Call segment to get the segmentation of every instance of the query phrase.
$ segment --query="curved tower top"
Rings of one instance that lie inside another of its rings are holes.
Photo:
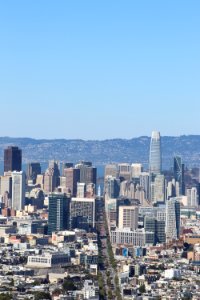
[[[161,163],[162,165],[161,156],[161,141],[160,132],[156,131],[153,131],[152,134],[150,148],[149,164],[149,168],[150,174],[152,174],[156,175],[161,174]]]

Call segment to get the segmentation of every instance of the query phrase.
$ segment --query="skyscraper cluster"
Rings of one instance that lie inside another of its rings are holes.
[[[23,214],[23,211],[33,212],[43,208],[48,207],[48,232],[67,229],[74,228],[84,228],[88,230],[93,230],[95,223],[95,212],[97,169],[93,167],[91,162],[82,161],[74,166],[73,163],[65,163],[61,166],[59,162],[53,160],[49,162],[48,167],[43,174],[40,163],[36,162],[27,163],[27,172],[22,171],[22,150],[17,147],[9,146],[4,152],[4,175],[0,177],[0,181],[1,213],[6,216],[19,214]]]
[[[128,244],[133,242],[133,236],[135,245],[140,245],[148,242],[149,244],[163,243],[178,239],[180,235],[180,217],[181,207],[186,207],[194,209],[198,207],[198,191],[196,186],[185,187],[185,169],[181,157],[177,155],[173,157],[172,170],[162,172],[162,149],[161,136],[158,131],[153,131],[151,137],[149,155],[149,169],[145,170],[139,162],[133,163],[110,164],[105,167],[105,204],[108,221],[111,229],[111,237],[113,242],[117,240],[119,244],[122,243]],[[128,238],[124,240],[126,234]],[[135,223],[133,227],[133,219]]]

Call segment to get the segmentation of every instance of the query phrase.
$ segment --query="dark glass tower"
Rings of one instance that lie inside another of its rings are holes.
[[[96,185],[97,177],[97,169],[94,167],[93,167],[91,162],[89,162],[82,161],[74,167],[78,168],[76,169],[80,169],[80,181],[81,183],[85,183],[86,185],[92,183]]]
[[[37,175],[41,174],[41,167],[40,163],[28,163],[27,168],[27,176],[28,180],[33,180],[33,183],[37,182],[36,181]]]
[[[4,172],[15,171],[21,171],[22,169],[22,150],[17,147],[9,146],[8,148],[4,150]]]
[[[49,206],[48,225],[48,234],[51,236],[52,232],[65,230],[69,228],[70,205],[70,198],[69,198],[64,194],[57,193],[53,193],[49,195]]]
[[[175,180],[179,183],[179,191],[180,195],[185,195],[185,191],[184,174],[184,164],[182,164],[182,160],[180,156],[175,156],[174,159],[174,176]]]

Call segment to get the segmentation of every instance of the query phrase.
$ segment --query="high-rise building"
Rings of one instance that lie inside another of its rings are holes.
[[[11,204],[9,200],[11,200],[12,196],[12,172],[4,172],[4,176],[1,176],[0,179],[0,194],[3,198],[3,201],[5,205],[5,207],[9,207]]]
[[[77,228],[84,229],[87,231],[93,230],[95,226],[95,199],[93,198],[73,198],[71,199],[70,210],[71,227],[72,229]]]
[[[175,156],[174,159],[174,177],[177,182],[179,182],[179,195],[185,195],[185,191],[184,174],[184,164],[182,162],[182,158],[179,156]]]
[[[72,196],[76,196],[77,192],[77,183],[80,182],[80,169],[78,169],[71,167],[67,167],[69,168],[64,168],[63,172],[63,176],[66,177],[66,188],[69,189],[70,192]]]
[[[152,199],[152,202],[156,203],[159,202],[165,202],[165,179],[164,175],[160,175],[160,174],[156,176],[154,182],[154,193],[151,194],[154,195],[154,199]]]
[[[25,174],[23,171],[17,172],[18,171],[13,171],[12,174],[12,208],[16,210],[21,210],[24,208],[25,196]]]
[[[138,163],[135,163],[131,165],[131,177],[133,178],[137,178],[139,179],[141,174],[143,170],[142,164]]]
[[[162,244],[166,242],[165,224],[165,221],[163,220],[156,220],[156,243],[160,243],[158,244],[162,243]]]
[[[144,219],[144,227],[145,231],[153,232],[154,234],[154,245],[156,241],[156,218],[151,216],[146,215]]]
[[[142,188],[138,183],[136,186],[135,196],[136,197],[134,198],[139,200],[141,205],[143,206],[145,203],[147,199],[146,196],[143,186]]]
[[[129,228],[132,230],[134,230],[138,228],[138,207],[136,206],[119,206],[118,226],[119,229]]]
[[[39,185],[41,189],[44,189],[44,174],[41,174],[37,175],[36,181],[36,185]]]
[[[81,161],[80,163],[75,166],[75,168],[80,170],[80,181],[81,183],[85,183],[86,185],[92,183],[96,185],[97,175],[97,169],[94,167],[93,167],[91,162],[89,162]]]
[[[120,185],[120,196],[127,197],[131,199],[134,199],[135,197],[135,185],[133,181],[122,181]]]
[[[22,170],[22,150],[17,147],[9,146],[8,148],[4,150],[4,172],[14,171],[18,171],[18,172]]]
[[[163,220],[159,220],[155,217],[146,215],[144,219],[144,227],[145,231],[150,232],[154,232],[154,242],[155,244],[160,243],[164,243],[166,242],[165,227],[165,221]]]
[[[37,175],[40,175],[41,173],[41,167],[40,163],[34,162],[36,163],[28,163],[27,168],[27,178],[28,180],[32,180],[34,184],[36,183]]]
[[[142,172],[140,176],[140,186],[143,187],[145,194],[145,199],[148,200],[149,200],[149,173],[145,172]]]
[[[179,238],[180,232],[180,203],[179,198],[175,197],[176,198],[170,198],[170,199],[166,201],[166,228],[165,226],[166,237],[167,241],[175,240]]]
[[[74,164],[70,162],[67,162],[63,164],[63,172],[64,170],[64,169],[69,168],[73,168]]]
[[[113,176],[111,177],[118,178],[119,176],[119,172],[117,164],[107,164],[105,167],[105,178],[108,176]]]
[[[60,174],[57,162],[53,161],[50,161],[49,164],[49,166],[45,173],[44,178],[44,189],[45,193],[50,193],[54,192],[56,187],[58,187],[60,182],[59,181]]]
[[[91,183],[87,185],[86,188],[86,198],[94,198],[96,194],[95,191],[95,185],[92,183]]]
[[[198,195],[197,188],[195,187],[190,188],[192,189],[188,189],[186,190],[187,198],[187,206],[190,207],[198,207]]]
[[[152,134],[150,148],[149,165],[150,176],[155,176],[159,174],[161,174],[161,167],[162,163],[161,158],[161,141],[160,132],[156,131],[153,131]]]
[[[84,198],[86,195],[86,184],[84,183],[77,183],[77,198]]]
[[[111,176],[106,176],[105,179],[104,188],[106,197],[113,198],[117,198],[119,196],[120,188],[120,180],[115,177]]]
[[[46,194],[50,193],[54,192],[54,191],[56,187],[56,183],[53,171],[52,169],[48,168],[45,173],[44,176],[44,190]]]
[[[130,164],[126,163],[121,163],[118,165],[119,171],[119,176],[121,179],[129,181],[131,178],[131,168]]]
[[[169,199],[172,197],[176,197],[180,196],[179,182],[175,181],[175,179],[172,179],[172,181],[169,181],[167,185],[167,193],[166,198]]]
[[[65,194],[57,193],[53,193],[49,195],[49,206],[48,225],[48,234],[52,235],[52,232],[64,230],[69,228],[70,205],[70,198],[68,198]]]

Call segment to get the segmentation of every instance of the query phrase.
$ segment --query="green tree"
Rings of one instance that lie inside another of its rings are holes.
[[[11,294],[6,294],[2,293],[4,294],[0,294],[0,300],[9,300],[13,299]]]
[[[51,300],[51,297],[49,293],[45,292],[36,292],[35,294],[34,292],[35,300],[39,300],[44,299]]]
[[[146,292],[146,289],[144,284],[142,284],[141,286],[140,284],[139,291],[141,294],[142,294]]]
[[[63,285],[64,286],[62,286],[64,291],[72,291],[76,290],[76,287],[73,282],[72,279],[71,280],[69,276],[68,278],[64,280]]]

